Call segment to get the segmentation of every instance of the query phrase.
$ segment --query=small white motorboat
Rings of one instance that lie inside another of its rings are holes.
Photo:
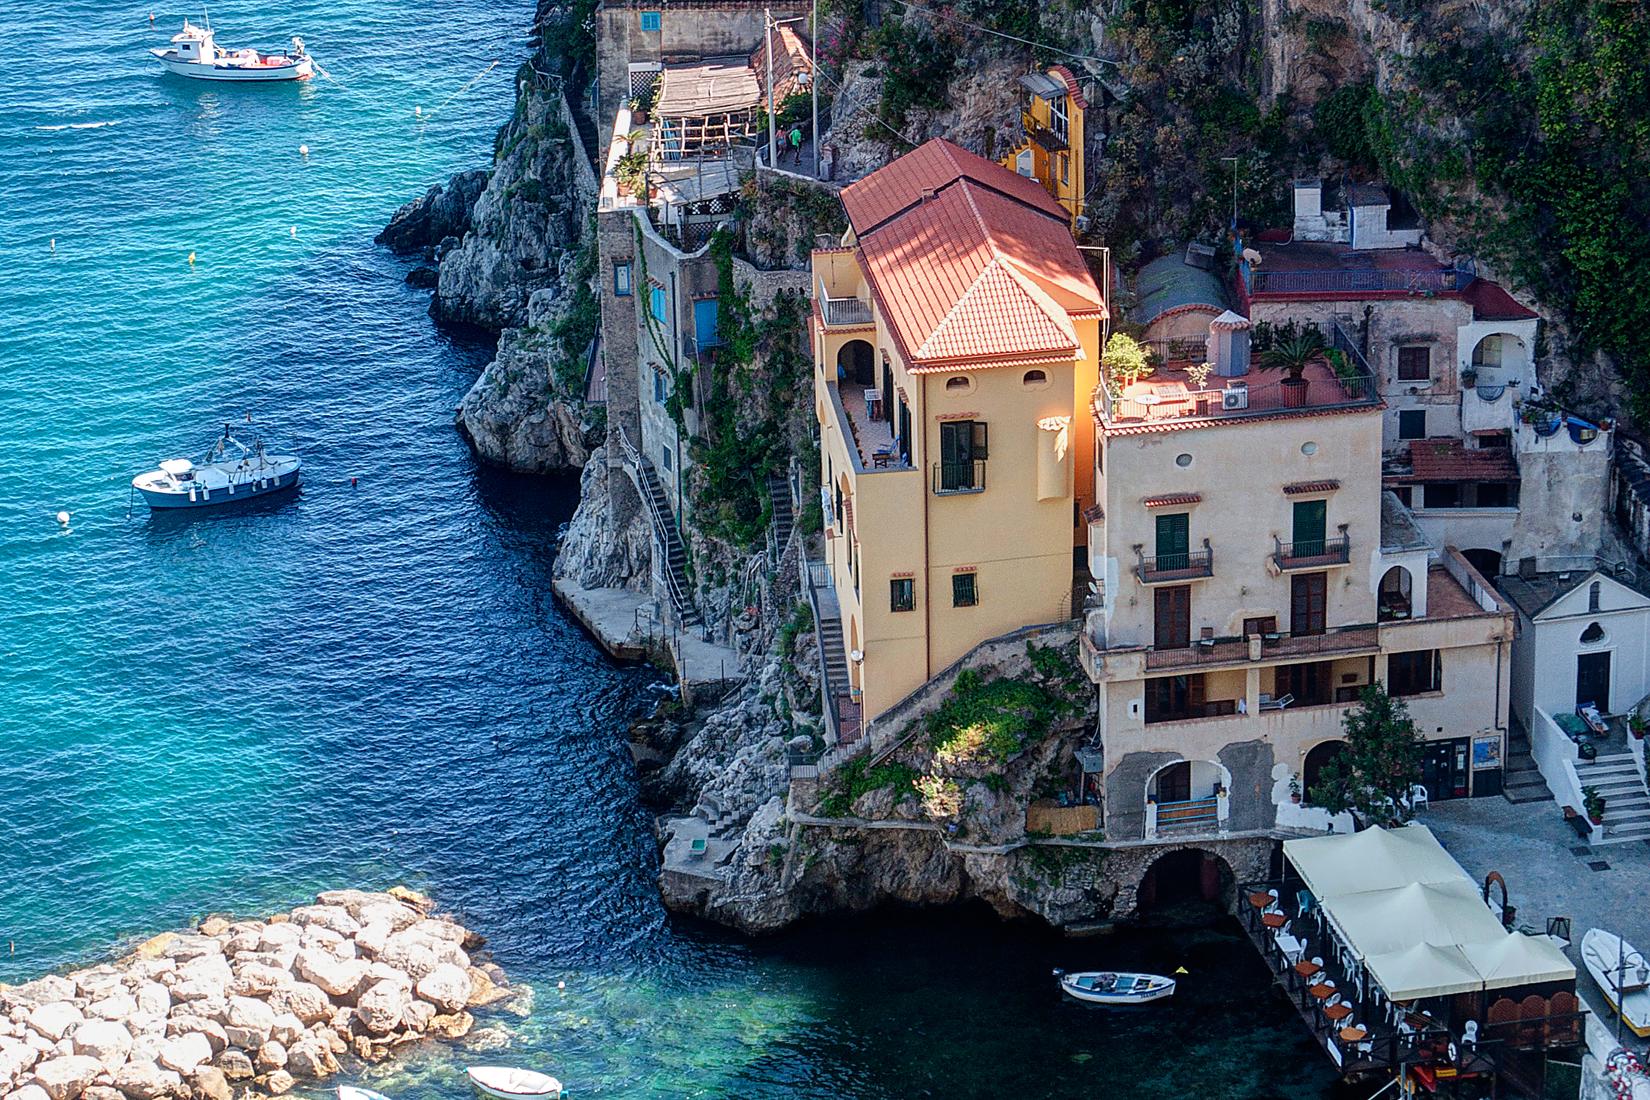
[[[306,80],[314,75],[314,62],[306,53],[302,39],[296,36],[292,38],[292,51],[278,54],[265,54],[253,49],[226,50],[216,44],[212,28],[196,26],[185,19],[183,30],[172,38],[170,48],[154,48],[149,51],[173,74],[199,79],[226,81],[252,81],[256,82]]]
[[[1176,983],[1174,979],[1152,974],[1119,972],[1067,972],[1057,969],[1053,973],[1063,991],[1073,998],[1088,1003],[1111,1005],[1128,1005],[1148,1003],[1169,998],[1174,994]]]
[[[386,1095],[373,1090],[352,1086],[338,1086],[336,1090],[337,1100],[391,1100]]]
[[[556,1078],[536,1071],[504,1067],[469,1067],[467,1074],[477,1096],[494,1100],[560,1100],[563,1086]]]
[[[1627,1027],[1640,1038],[1650,1037],[1650,967],[1638,950],[1614,933],[1595,928],[1587,931],[1581,940],[1581,954],[1585,967],[1597,983],[1606,1001],[1622,1018]]]
[[[267,454],[260,438],[249,448],[235,439],[226,424],[223,435],[217,439],[201,464],[182,457],[161,462],[158,469],[138,475],[131,483],[152,509],[193,508],[224,505],[256,498],[297,486],[301,475],[301,460],[296,456]]]

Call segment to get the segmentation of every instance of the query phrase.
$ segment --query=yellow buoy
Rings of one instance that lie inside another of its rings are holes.
[[[196,253],[192,251],[188,256],[187,261],[190,266],[193,266],[196,262]]]

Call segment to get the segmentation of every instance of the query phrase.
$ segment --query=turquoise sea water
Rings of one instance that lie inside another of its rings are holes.
[[[1141,934],[1071,945],[960,913],[848,922],[753,944],[666,919],[653,888],[657,857],[619,731],[649,700],[645,674],[610,666],[552,604],[547,587],[554,531],[572,513],[575,483],[505,477],[476,467],[451,426],[451,411],[491,348],[433,328],[400,263],[370,242],[395,206],[454,170],[486,163],[524,48],[528,3],[250,2],[211,9],[224,43],[276,47],[297,32],[336,79],[297,87],[215,87],[163,76],[144,50],[165,42],[185,12],[73,1],[0,20],[0,53],[29,60],[0,90],[0,982],[85,962],[212,910],[271,911],[329,887],[408,882],[431,892],[489,938],[499,963],[538,994],[530,1016],[484,1019],[510,1046],[484,1057],[553,1069],[582,1096],[1319,1096],[1327,1071],[1238,938]],[[272,441],[303,453],[308,481],[300,496],[209,519],[128,514],[128,479],[163,456],[200,453],[220,424],[251,414]],[[1094,964],[1190,969],[1172,1006],[1133,1016],[1088,1012],[1057,1000],[1046,970]],[[350,1071],[399,1098],[459,1097],[464,1049],[433,1043],[392,1067]]]

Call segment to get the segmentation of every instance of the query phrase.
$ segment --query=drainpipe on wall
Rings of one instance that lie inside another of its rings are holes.
[[[922,478],[921,474],[922,466],[926,464],[926,443],[927,439],[926,398],[927,376],[923,375],[918,390],[921,401],[919,423],[923,425],[921,435],[923,445],[922,463],[918,464],[919,478],[919,490],[922,494],[923,505],[922,510],[924,582],[923,600],[925,625],[924,634],[925,656],[925,682],[933,677],[932,661],[931,566],[929,546],[929,523],[930,493],[921,489]]]

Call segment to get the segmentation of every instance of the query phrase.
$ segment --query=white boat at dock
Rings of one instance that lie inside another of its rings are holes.
[[[301,37],[293,36],[291,53],[267,54],[249,48],[226,50],[216,44],[211,26],[201,27],[185,21],[182,31],[171,39],[171,48],[154,48],[149,51],[173,74],[198,79],[222,81],[259,82],[305,80],[314,75],[314,62],[307,54]]]
[[[1056,969],[1053,973],[1063,991],[1073,998],[1086,1003],[1110,1005],[1128,1005],[1148,1003],[1169,998],[1174,994],[1176,983],[1174,979],[1152,974],[1119,972],[1067,972]]]
[[[1610,1007],[1621,1015],[1626,1026],[1638,1037],[1650,1037],[1650,967],[1638,950],[1614,933],[1595,928],[1586,931],[1581,943],[1582,960]]]
[[[249,448],[234,438],[227,423],[221,436],[216,440],[200,464],[181,457],[160,462],[159,468],[139,475],[133,479],[132,486],[152,509],[175,509],[219,506],[261,497],[297,486],[301,475],[301,460],[296,456],[267,454],[260,438]]]
[[[536,1071],[504,1067],[483,1066],[467,1068],[467,1074],[477,1096],[494,1100],[559,1100],[562,1095],[562,1085],[556,1078]]]
[[[337,1100],[390,1100],[390,1098],[379,1092],[369,1089],[353,1086],[337,1086],[336,1091]]]

